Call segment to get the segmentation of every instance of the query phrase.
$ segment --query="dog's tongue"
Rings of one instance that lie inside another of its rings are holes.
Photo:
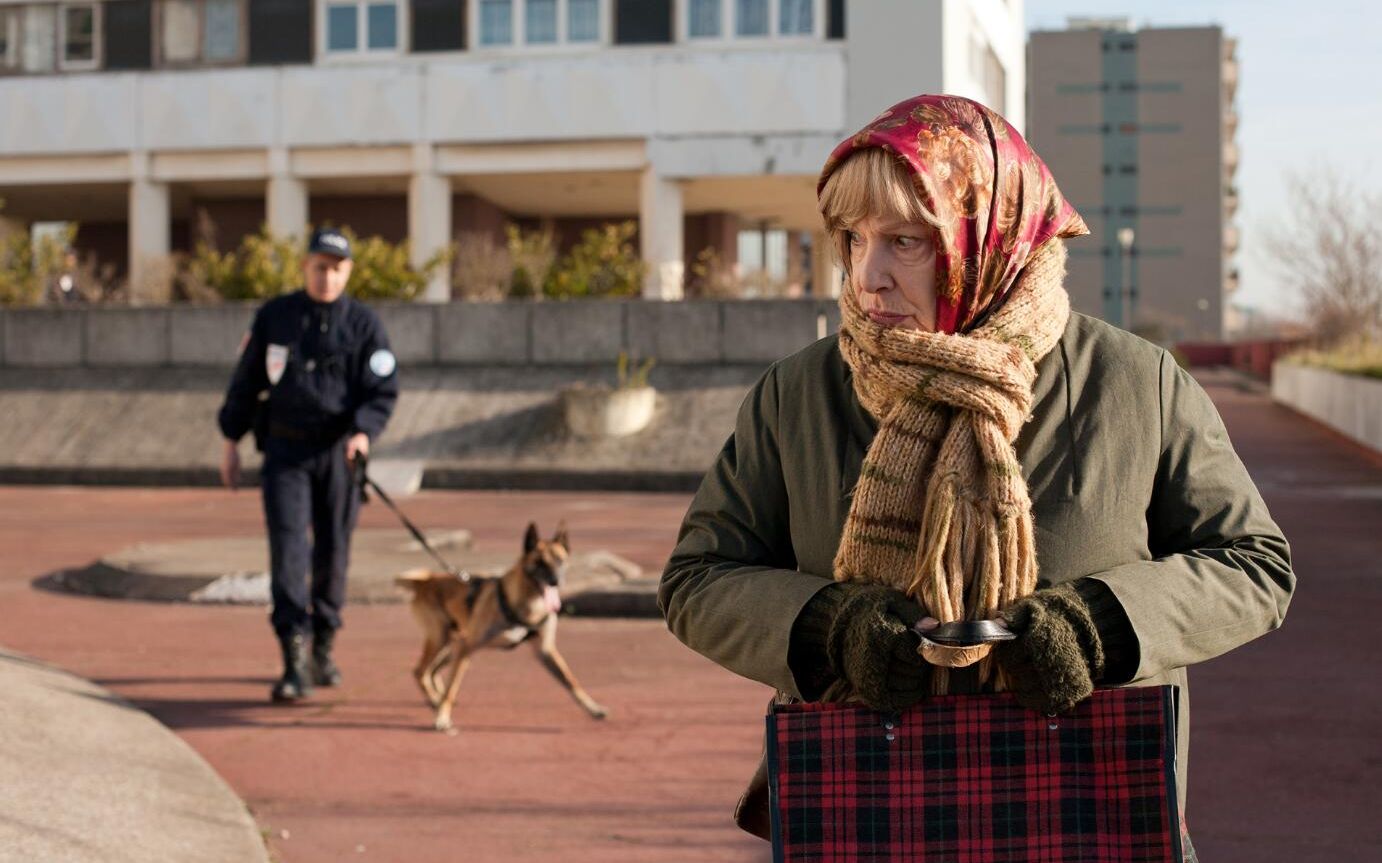
[[[558,613],[561,607],[561,599],[557,588],[549,585],[543,587],[543,598],[550,613],[554,614]]]

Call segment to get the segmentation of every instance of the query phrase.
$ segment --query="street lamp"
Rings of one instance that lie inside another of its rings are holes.
[[[1132,331],[1135,311],[1136,292],[1133,283],[1132,258],[1135,239],[1134,229],[1130,227],[1123,227],[1116,232],[1120,250],[1122,281],[1120,296],[1120,312],[1121,322],[1125,329]]]

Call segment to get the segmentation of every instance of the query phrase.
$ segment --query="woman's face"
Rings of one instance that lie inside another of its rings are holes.
[[[935,232],[931,225],[870,216],[845,232],[850,258],[850,279],[862,309],[874,322],[883,326],[935,331],[937,298],[935,274]]]

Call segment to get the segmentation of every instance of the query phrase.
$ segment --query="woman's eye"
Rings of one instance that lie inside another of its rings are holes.
[[[923,239],[909,236],[899,236],[894,239],[898,247],[905,250],[918,250],[923,244]]]
[[[851,231],[846,231],[846,237],[848,244],[852,246],[859,245],[862,241],[860,236],[857,232]]]

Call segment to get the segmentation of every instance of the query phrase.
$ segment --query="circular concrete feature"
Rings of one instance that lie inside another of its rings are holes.
[[[0,649],[0,763],[5,764],[0,790],[0,858],[7,860],[59,860],[75,863],[146,860],[191,863],[268,863],[269,858],[258,828],[241,800],[195,751],[152,717],[92,683],[19,655]]]
[[[185,540],[166,543],[140,543],[110,554],[87,566],[54,573],[38,581],[42,587],[74,593],[133,600],[238,604],[269,604],[268,552],[265,538],[252,536]],[[609,551],[573,552],[562,593],[570,613],[594,615],[656,616],[656,578],[646,578],[641,567]],[[352,545],[348,598],[353,603],[403,602],[407,595],[393,583],[397,574],[417,568],[440,570],[440,566],[406,530],[356,530]],[[474,551],[468,530],[428,531],[427,539],[451,565],[476,575],[499,575],[517,561],[518,550],[502,553]]]

